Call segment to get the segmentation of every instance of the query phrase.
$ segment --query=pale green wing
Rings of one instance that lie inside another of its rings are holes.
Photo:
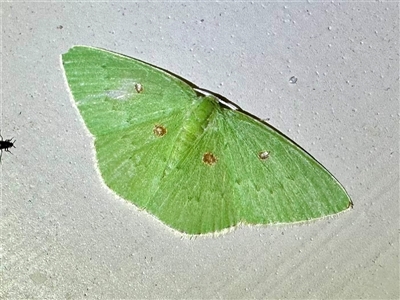
[[[231,145],[224,154],[232,162],[231,166],[233,170],[241,169],[241,172],[235,172],[235,182],[239,183],[235,187],[235,200],[239,207],[241,222],[253,224],[286,223],[313,219],[337,213],[350,207],[352,203],[347,193],[337,180],[321,165],[300,147],[271,127],[240,111],[234,111],[223,109],[223,122],[227,124],[228,131],[232,138]]]
[[[155,122],[162,116],[184,115],[189,111],[189,107],[195,103],[197,97],[196,93],[190,85],[162,70],[135,59],[101,49],[81,46],[75,46],[62,56],[63,66],[72,95],[88,128],[93,135],[97,137],[101,135],[124,130],[138,124]]]
[[[170,226],[186,233],[195,234],[218,231],[241,223],[252,224],[268,224],[304,221],[337,213],[351,207],[351,201],[344,189],[331,174],[314,159],[298,146],[275,130],[242,112],[226,109],[218,105],[216,112],[207,121],[206,129],[198,137],[176,168],[162,181],[151,202],[147,204],[146,208]],[[211,165],[203,161],[205,153],[211,153],[216,159]]]
[[[95,138],[95,146],[99,169],[106,184],[118,194],[142,207],[141,203],[147,202],[156,189],[167,165],[184,120],[195,106],[199,104],[199,99],[191,86],[183,81],[162,70],[137,60],[101,49],[79,46],[70,49],[62,58],[64,69],[71,92],[86,125]]]
[[[258,224],[283,223],[307,220],[340,212],[351,205],[351,201],[342,187],[331,174],[302,149],[272,128],[241,112],[228,109],[220,105],[215,97],[198,96],[191,85],[165,71],[134,59],[100,49],[85,47],[73,47],[62,57],[68,83],[77,106],[89,130],[94,136],[99,169],[106,184],[119,195],[145,209],[173,228],[191,234],[209,233],[231,227],[239,223]]]

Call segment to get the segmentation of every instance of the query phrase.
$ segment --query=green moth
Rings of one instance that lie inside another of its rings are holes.
[[[61,57],[72,96],[87,127],[94,136],[98,167],[106,185],[120,196],[152,214],[172,228],[190,234],[204,234],[223,230],[239,224],[267,224],[296,222],[314,219],[340,212],[353,206],[349,196],[337,180],[321,165],[300,147],[272,127],[238,108],[223,102],[215,94],[203,92],[193,84],[169,72],[135,59],[105,50],[76,45]]]

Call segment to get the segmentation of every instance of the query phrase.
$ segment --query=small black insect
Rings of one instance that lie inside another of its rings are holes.
[[[0,139],[1,137],[0,144],[0,161],[1,163],[2,153],[3,155],[3,150],[12,154],[9,148],[13,147],[15,148],[14,144],[16,140],[13,141],[14,138],[4,140],[0,133]]]

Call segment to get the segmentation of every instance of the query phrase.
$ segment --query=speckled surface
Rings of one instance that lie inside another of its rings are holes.
[[[239,299],[294,298],[343,298],[397,299],[399,295],[399,244],[398,235],[399,213],[399,51],[399,3],[187,3],[3,3],[2,8],[2,66],[1,133],[6,138],[14,136],[17,140],[12,154],[4,153],[1,167],[1,272],[0,299],[17,299],[206,298]],[[96,171],[92,141],[69,98],[60,63],[60,55],[76,44],[100,47],[141,59],[174,72],[204,88],[221,94],[251,113],[269,122],[301,145],[331,171],[346,188],[354,201],[354,209],[340,215],[302,225],[258,227],[243,227],[221,236],[191,238],[183,237],[106,189]],[[293,75],[298,79],[295,84],[288,82]]]

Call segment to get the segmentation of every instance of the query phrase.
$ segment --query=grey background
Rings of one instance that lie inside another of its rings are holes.
[[[398,299],[399,292],[399,4],[383,2],[335,3],[216,3],[212,2],[108,3],[3,3],[1,7],[2,68],[1,131],[4,138],[17,138],[13,155],[4,152],[1,167],[1,272],[0,299],[156,298],[343,298]],[[354,201],[354,209],[336,216],[301,225],[243,227],[221,236],[189,238],[172,230],[133,205],[117,197],[105,187],[96,170],[92,140],[70,100],[60,63],[60,55],[76,44],[101,47],[144,60],[180,75],[201,87],[220,93],[246,110],[269,122],[303,147],[332,172],[345,187]],[[288,83],[291,76],[299,78],[296,84]]]

